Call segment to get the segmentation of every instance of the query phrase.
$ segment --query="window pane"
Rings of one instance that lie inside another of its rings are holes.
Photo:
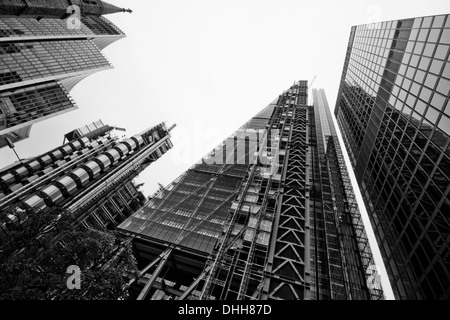
[[[446,79],[442,78],[439,81],[437,88],[437,92],[438,91],[444,95],[444,96],[448,96],[450,89],[450,81]]]
[[[418,100],[415,107],[416,112],[417,112],[422,115],[424,114],[426,106],[427,105],[420,100]]]
[[[433,96],[431,103],[435,108],[439,110],[443,109],[444,104],[445,100],[445,97],[440,94],[436,92]]]
[[[426,114],[426,118],[432,123],[436,123],[437,119],[439,114],[438,111],[431,107],[429,107]]]
[[[434,49],[436,46],[436,44],[430,43],[428,43],[425,47],[423,54],[424,55],[431,57],[433,55]]]
[[[421,31],[420,29],[419,37],[418,35],[417,41],[425,41],[427,37],[427,34],[429,29],[422,29]]]
[[[450,135],[450,118],[444,115],[443,115],[440,120],[438,127],[448,135]]]
[[[436,73],[434,74],[440,75],[440,74],[442,68],[443,62],[439,60],[433,60],[433,62],[431,64],[429,72]]]
[[[438,45],[435,55],[435,58],[438,58],[444,60],[447,58],[447,55],[449,47],[448,45]]]
[[[428,39],[428,42],[437,42],[439,35],[441,30],[439,29],[432,29],[430,32]]]
[[[449,44],[450,44],[450,29],[444,29],[441,36],[440,41],[440,43]],[[450,21],[450,17],[448,20]]]
[[[426,87],[422,87],[421,93],[420,94],[420,98],[424,100],[427,104],[429,100],[432,92],[427,88]]]
[[[434,19],[432,28],[438,28],[442,27],[444,20],[445,16],[436,16]]]

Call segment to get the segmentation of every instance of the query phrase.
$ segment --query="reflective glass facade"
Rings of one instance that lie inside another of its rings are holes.
[[[311,228],[314,232],[311,235],[311,242],[316,243],[311,249],[312,258],[311,281],[320,289],[316,291],[312,290],[313,295],[318,299],[367,299],[366,285],[369,286],[370,294],[372,299],[383,299],[380,280],[376,277],[371,278],[372,283],[367,282],[367,278],[372,271],[376,269],[362,220],[342,153],[326,97],[323,89],[317,90],[313,89],[314,110],[310,110],[311,142],[316,147],[312,149],[312,180],[311,197],[314,201],[314,207]],[[361,277],[361,270],[366,271],[366,277]]]
[[[0,70],[1,82],[6,82],[11,79],[4,73],[13,72],[19,82],[54,76],[63,76],[70,73],[88,71],[98,68],[110,68],[110,65],[104,56],[100,53],[98,48],[89,40],[78,40],[44,41],[35,41],[23,43],[0,43],[0,65],[3,66]]]
[[[6,146],[5,137],[17,142],[27,136],[21,133],[25,127],[30,128],[32,124],[63,112],[67,112],[77,108],[68,93],[77,83],[90,74],[111,68],[110,64],[101,52],[102,48],[125,36],[120,30],[105,18],[96,16],[85,16],[81,18],[80,28],[69,28],[67,21],[60,19],[3,18],[0,21],[0,147]]]
[[[380,283],[372,280],[373,259],[339,146],[324,91],[314,91],[314,106],[307,106],[307,81],[299,81],[242,126],[234,133],[169,185],[158,193],[146,204],[118,227],[120,231],[133,237],[137,256],[144,277],[136,281],[137,299],[288,299],[384,299]]]
[[[23,86],[12,92],[6,92],[0,95],[0,131],[10,127],[20,128],[27,127],[32,120],[48,116],[60,112],[75,109],[76,105],[68,94],[67,90],[57,81],[40,82],[34,85]]]
[[[450,294],[450,146],[450,103],[448,98],[450,89],[450,16],[442,15],[378,23],[352,27],[335,112],[375,233],[396,299],[450,299]]]
[[[14,38],[23,38],[40,36],[41,37],[50,37],[55,38],[65,36],[78,37],[82,37],[98,35],[125,35],[119,28],[103,17],[86,16],[81,18],[80,28],[67,28],[67,20],[55,19],[46,19],[42,20],[17,18],[7,18],[0,20],[0,37],[4,38],[8,37],[10,41]]]

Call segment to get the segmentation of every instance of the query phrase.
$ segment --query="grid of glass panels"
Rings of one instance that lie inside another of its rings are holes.
[[[14,72],[18,74],[23,81],[30,80],[43,77],[59,75],[80,71],[85,71],[100,68],[111,67],[109,63],[97,47],[89,40],[66,40],[62,41],[46,41],[19,43],[0,43],[0,75]]]
[[[213,175],[207,173],[188,171],[183,175],[179,181],[172,183],[169,189],[161,192],[120,226],[121,229],[160,241],[173,243],[207,253],[211,252],[216,241],[221,233],[233,199],[242,178],[232,177],[221,177],[217,178]]]
[[[76,105],[62,85],[55,81],[51,81],[23,87],[13,92],[0,92],[0,120],[2,113],[6,115],[5,122],[2,127],[0,123],[0,129],[10,128],[35,119],[68,109],[75,109]]]
[[[450,157],[450,107],[449,103],[450,79],[449,53],[450,49],[450,16],[435,16],[398,21],[384,22],[383,26],[396,26],[391,46],[385,48],[389,53],[382,79],[380,83],[385,92],[379,89],[373,105],[381,111],[370,115],[369,124],[362,132],[364,139],[367,132],[372,131],[375,138],[371,149],[362,150],[361,145],[353,143],[356,135],[349,122],[353,117],[358,119],[362,116],[352,110],[364,109],[364,103],[350,98],[349,83],[341,83],[342,94],[336,107],[338,122],[344,134],[347,148],[354,154],[361,153],[359,158],[353,157],[352,161],[354,168],[364,157],[368,163],[363,174],[357,175],[374,229],[396,297],[404,299],[448,299],[450,284],[449,238],[450,232]],[[362,63],[370,65],[372,57],[365,51]],[[364,88],[363,77],[358,77],[352,85]],[[359,26],[355,34],[368,35],[365,31],[369,26]],[[352,69],[351,62],[344,67],[344,71]],[[372,94],[369,89],[367,96]],[[350,45],[349,50],[354,50]]]
[[[118,28],[117,26],[107,19],[101,16],[100,17],[92,16],[86,16],[81,18],[82,25],[83,25],[90,29],[90,31],[97,35],[124,35],[123,31]]]
[[[116,26],[107,19],[103,17],[90,16],[86,16],[81,18],[80,28],[68,28],[67,24],[67,20],[55,19],[40,19],[42,20],[19,18],[9,18],[0,20],[0,41],[7,41],[7,38],[17,38],[35,36],[43,37],[68,36],[89,36],[91,37],[95,35],[123,35],[124,33]]]
[[[0,40],[7,40],[4,38],[28,37],[33,36],[72,36],[76,35],[78,36],[95,35],[95,33],[88,28],[84,23],[80,24],[80,29],[75,28],[69,29],[65,20],[55,19],[42,19],[38,21],[34,19],[14,18],[0,19]]]
[[[119,226],[122,231],[138,234],[146,238],[162,242],[174,243],[180,246],[208,254],[211,253],[218,238],[221,234],[233,201],[237,197],[239,188],[249,169],[249,153],[254,150],[250,147],[245,135],[230,136],[218,146],[224,149],[222,163],[204,163],[207,158],[216,152],[217,148],[199,161],[148,202],[145,206],[135,213]],[[274,105],[270,105],[242,126],[237,132],[243,133],[245,129],[258,129],[265,128],[274,109]]]
[[[350,156],[353,166],[359,155],[359,149],[361,148],[363,139],[369,123],[376,97],[380,87],[381,81],[385,75],[387,62],[392,63],[393,58],[398,55],[402,48],[406,46],[405,40],[409,31],[408,27],[412,26],[412,20],[407,22],[403,22],[399,27],[397,21],[384,22],[380,24],[372,25],[365,25],[353,27],[352,34],[354,38],[350,50],[350,55],[348,64],[344,71],[345,75],[344,81],[341,85],[342,94],[338,102],[342,110],[341,115],[345,120],[345,130],[349,133],[346,137],[346,142],[352,146]],[[392,79],[393,73],[386,73]],[[359,108],[353,108],[356,104]]]

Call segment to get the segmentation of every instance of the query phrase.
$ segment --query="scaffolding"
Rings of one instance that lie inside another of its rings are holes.
[[[315,112],[314,107],[307,105],[307,82],[299,81],[236,131],[267,129],[258,138],[258,147],[255,151],[249,146],[241,147],[245,157],[257,152],[250,162],[240,163],[236,153],[223,155],[224,159],[234,159],[235,163],[211,164],[209,160],[224,150],[226,141],[234,141],[232,150],[236,152],[241,144],[232,136],[226,140],[171,184],[160,192],[119,228],[136,237],[135,245],[148,262],[141,272],[141,277],[130,282],[140,284],[138,298],[195,300],[338,299],[370,298],[365,288],[366,295],[358,293],[355,287],[365,287],[367,283],[361,283],[372,258],[340,150],[332,137],[324,138],[320,123],[323,112]],[[216,207],[208,205],[216,199]],[[209,224],[208,235],[203,231]],[[346,223],[340,220],[347,217]]]

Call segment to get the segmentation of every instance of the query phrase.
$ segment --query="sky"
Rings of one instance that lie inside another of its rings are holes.
[[[168,184],[298,80],[314,81],[311,87],[324,89],[333,113],[351,26],[375,22],[450,13],[450,0],[381,0],[377,1],[357,0],[340,1],[260,0],[127,0],[106,0],[111,4],[132,9],[133,13],[120,13],[106,16],[125,33],[127,37],[108,46],[103,52],[115,68],[94,74],[80,82],[70,93],[80,109],[38,123],[32,127],[29,139],[16,143],[16,151],[21,158],[36,156],[62,144],[65,133],[99,119],[106,124],[126,128],[126,135],[131,136],[163,121],[178,126],[172,131],[174,147],[139,176],[137,182],[145,182],[142,191],[149,196],[157,189],[157,183]],[[387,299],[394,299],[357,185],[353,183]],[[0,168],[17,160],[12,149],[4,148],[0,150]],[[354,182],[354,177],[347,165]]]

